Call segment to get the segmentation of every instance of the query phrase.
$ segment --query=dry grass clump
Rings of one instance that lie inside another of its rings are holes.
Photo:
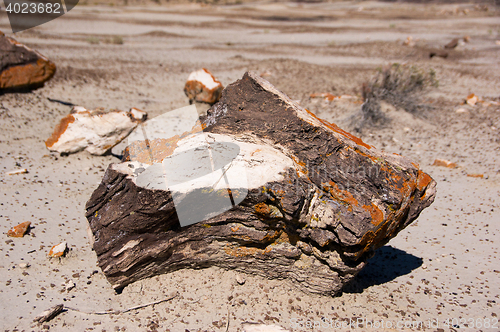
[[[356,127],[359,129],[366,125],[373,126],[377,126],[384,125],[388,120],[381,110],[380,102],[384,101],[415,115],[420,115],[424,111],[429,109],[429,105],[423,104],[423,96],[428,88],[438,86],[438,82],[435,77],[435,72],[431,69],[427,72],[415,66],[395,64],[379,69],[370,82],[363,84],[362,89],[363,98],[364,102],[361,109],[361,120]]]

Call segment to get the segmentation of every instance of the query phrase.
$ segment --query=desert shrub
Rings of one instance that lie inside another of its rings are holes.
[[[100,42],[99,38],[92,36],[90,37],[89,37],[86,39],[88,43],[93,44],[99,44]]]
[[[438,83],[436,79],[434,70],[425,71],[415,66],[397,64],[397,63],[379,69],[371,81],[364,83],[362,87],[363,103],[361,110],[361,118],[356,127],[360,128],[366,125],[375,126],[384,124],[388,120],[381,110],[380,102],[384,101],[396,107],[416,115],[421,115],[423,111],[429,109],[429,105],[423,104],[423,97],[428,88],[433,87],[437,87]]]
[[[124,44],[124,42],[123,37],[119,36],[116,36],[116,35],[112,37],[110,41],[111,44],[120,45]]]

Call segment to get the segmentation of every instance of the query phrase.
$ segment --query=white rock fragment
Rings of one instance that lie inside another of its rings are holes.
[[[6,175],[12,175],[23,174],[28,173],[28,171],[25,167],[24,169],[15,170],[7,172],[6,171]]]
[[[24,269],[29,267],[30,265],[27,263],[21,263],[17,265],[21,268],[25,268]]]
[[[49,257],[53,257],[53,258],[57,257],[61,257],[65,255],[67,248],[67,242],[62,242],[58,244],[54,246],[53,246],[49,252]]]
[[[68,292],[77,286],[75,284],[73,281],[69,280],[65,285],[66,292],[67,290]]]
[[[185,85],[184,92],[188,97],[191,103],[194,101],[204,103],[212,104],[216,103],[220,99],[223,88],[221,82],[216,79],[207,69],[203,68],[190,74],[187,81]]]
[[[85,150],[94,155],[103,155],[127,136],[137,125],[146,120],[148,113],[132,107],[129,111],[112,110],[108,112],[101,108],[93,110],[88,110],[80,106],[75,106],[70,113],[70,114],[63,118],[55,128],[53,134],[45,143],[47,148],[51,151],[62,153],[73,153]]]

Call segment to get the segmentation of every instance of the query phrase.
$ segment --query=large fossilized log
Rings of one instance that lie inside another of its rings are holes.
[[[56,68],[55,64],[39,53],[18,42],[15,40],[6,36],[0,31],[0,91],[14,89],[33,89],[41,86],[55,74]]]
[[[139,279],[183,268],[204,268],[212,265],[275,278],[289,279],[309,292],[335,294],[364,267],[373,250],[383,245],[414,220],[424,208],[432,204],[435,194],[435,182],[415,164],[398,155],[381,152],[336,126],[318,118],[292,101],[268,82],[250,72],[224,90],[221,100],[210,109],[206,118],[202,119],[203,133],[199,124],[190,131],[167,138],[151,138],[147,141],[136,140],[128,146],[128,161],[110,165],[102,181],[86,205],[88,220],[99,265],[113,287],[120,288]]]

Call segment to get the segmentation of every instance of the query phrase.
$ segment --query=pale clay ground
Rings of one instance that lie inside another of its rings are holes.
[[[462,106],[462,101],[472,92],[485,100],[499,101],[500,73],[500,20],[495,6],[486,13],[468,4],[440,5],[420,5],[368,2],[343,2],[326,4],[260,4],[219,7],[191,5],[133,7],[80,5],[64,17],[14,36],[52,59],[59,69],[55,77],[42,88],[30,93],[0,95],[0,226],[4,237],[0,244],[0,328],[7,331],[205,331],[242,331],[242,321],[277,324],[293,331],[349,330],[335,327],[306,327],[323,318],[339,323],[341,319],[367,319],[383,325],[352,328],[359,331],[414,330],[418,328],[397,328],[397,322],[423,322],[419,330],[499,331],[500,297],[499,231],[500,189],[500,106]],[[436,201],[411,225],[377,253],[368,266],[342,295],[334,298],[304,293],[284,281],[244,275],[245,285],[238,285],[235,272],[218,269],[185,270],[140,281],[116,295],[96,265],[96,257],[88,242],[84,205],[100,181],[108,164],[118,160],[112,156],[97,157],[82,153],[61,157],[47,151],[44,144],[56,124],[71,108],[47,100],[47,96],[87,107],[141,108],[152,117],[188,104],[182,88],[190,72],[205,66],[226,86],[250,70],[265,74],[267,80],[319,116],[353,131],[348,118],[359,110],[360,103],[327,101],[308,97],[312,92],[359,95],[361,84],[373,75],[377,67],[394,62],[405,62],[436,70],[440,85],[426,96],[434,109],[420,118],[389,107],[385,110],[392,119],[386,128],[365,128],[359,136],[376,147],[412,158],[438,182]],[[410,34],[420,46],[440,47],[455,37],[470,36],[470,42],[461,46],[447,59],[429,58],[424,50],[401,45]],[[50,322],[37,327],[31,323],[35,316],[58,302],[81,311],[65,311]],[[97,315],[88,312],[123,309],[163,299],[176,290],[180,294],[170,301],[121,314]],[[23,221],[31,221],[33,228],[28,237],[8,239],[7,230]],[[71,249],[66,258],[48,260],[50,246],[66,240]],[[430,166],[435,158],[445,158],[460,165],[455,170]],[[4,172],[27,167],[29,174],[7,176]],[[2,11],[0,29],[9,34],[8,20]],[[122,36],[123,44],[107,43],[114,36]],[[65,292],[65,282],[73,281],[77,287]],[[466,177],[471,173],[484,173],[484,178]],[[490,328],[472,326],[472,320]],[[19,263],[29,263],[29,268],[20,268]],[[459,326],[447,327],[446,320]],[[465,107],[466,113],[454,112]]]

